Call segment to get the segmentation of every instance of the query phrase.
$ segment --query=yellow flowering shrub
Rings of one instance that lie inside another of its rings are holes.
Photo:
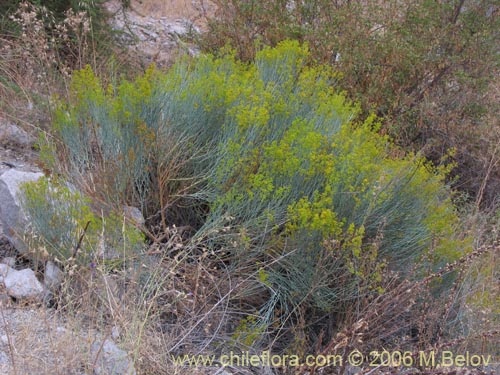
[[[97,78],[87,69],[75,75],[75,103],[60,106],[55,126],[57,136],[64,146],[58,153],[68,158],[60,160],[74,176],[102,176],[94,190],[118,201],[139,206],[151,217],[160,217],[169,225],[189,225],[195,229],[195,241],[228,258],[232,272],[252,278],[261,286],[254,293],[269,293],[269,303],[258,308],[263,320],[275,319],[276,311],[295,311],[298,305],[316,311],[328,311],[363,293],[382,293],[381,276],[387,267],[403,274],[418,264],[431,269],[454,260],[470,248],[470,240],[459,237],[459,220],[450,199],[451,193],[445,185],[446,168],[433,166],[419,155],[395,156],[402,153],[378,132],[380,125],[375,116],[359,119],[359,106],[347,100],[345,94],[334,89],[338,75],[328,66],[311,66],[307,47],[292,41],[284,41],[275,48],[263,48],[251,64],[239,63],[230,52],[219,58],[204,55],[192,61],[181,61],[165,73],[151,69],[133,82],[123,82],[116,87],[101,88]]]

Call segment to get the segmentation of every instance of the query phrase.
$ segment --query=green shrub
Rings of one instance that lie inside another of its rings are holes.
[[[201,56],[192,62],[179,62],[166,75],[151,69],[134,81],[104,88],[89,68],[73,74],[72,101],[60,104],[54,125],[56,140],[46,144],[45,152],[51,157],[54,168],[59,165],[87,191],[118,206],[124,204],[141,206],[149,218],[151,228],[161,222],[166,233],[173,225],[190,225],[194,232],[186,249],[202,246],[224,261],[233,275],[248,282],[241,292],[245,301],[265,297],[260,304],[252,303],[259,316],[239,322],[246,332],[268,332],[273,327],[287,326],[291,316],[304,316],[321,321],[326,312],[343,313],[363,298],[384,292],[381,281],[387,268],[411,278],[452,261],[470,249],[469,239],[458,237],[459,221],[450,199],[451,194],[444,182],[450,167],[436,167],[419,155],[409,154],[405,156],[378,132],[380,125],[375,116],[359,122],[360,108],[333,89],[339,75],[326,66],[309,66],[310,54],[307,47],[288,40],[277,47],[260,50],[253,64],[240,63],[229,53],[220,58]],[[248,334],[245,343],[263,335]],[[156,233],[157,242],[164,237]]]
[[[30,227],[25,229],[25,236],[34,252],[35,259],[49,258],[58,261],[64,265],[71,261],[82,266],[88,266],[92,263],[96,263],[113,259],[127,261],[138,255],[144,245],[144,239],[142,234],[122,217],[114,215],[98,216],[92,211],[90,200],[61,181],[45,178],[38,181],[27,183],[23,186],[22,203],[29,219]]]
[[[374,112],[383,120],[381,131],[391,136],[400,146],[416,151],[424,149],[425,155],[437,163],[452,146],[458,149],[454,157],[458,165],[454,173],[460,177],[457,186],[472,196],[479,194],[479,201],[490,203],[496,199],[500,180],[500,174],[487,171],[498,157],[497,150],[499,125],[497,121],[499,110],[495,83],[498,79],[499,11],[498,3],[493,0],[469,1],[434,1],[420,0],[409,3],[395,0],[385,1],[334,1],[326,0],[284,1],[280,0],[268,1],[217,0],[218,14],[209,21],[209,31],[202,36],[201,43],[205,50],[213,52],[228,43],[235,48],[240,58],[246,61],[252,60],[262,45],[275,46],[280,40],[293,39],[309,43],[312,57],[317,61],[331,65],[340,73],[338,83],[352,99],[360,103],[365,115]],[[490,182],[481,187],[481,182],[485,179]]]

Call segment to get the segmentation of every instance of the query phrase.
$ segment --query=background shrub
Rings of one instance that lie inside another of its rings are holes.
[[[310,51],[297,42],[286,41],[273,48],[265,48],[258,52],[253,64],[239,63],[230,52],[221,57],[201,56],[193,61],[181,61],[164,75],[152,68],[132,82],[126,81],[105,88],[89,67],[74,74],[70,102],[59,104],[54,125],[54,138],[46,138],[43,150],[46,162],[61,173],[65,173],[98,202],[117,208],[124,204],[140,206],[148,218],[149,237],[157,244],[165,243],[175,226],[188,228],[189,235],[181,252],[202,253],[220,267],[221,260],[232,276],[242,281],[232,295],[248,315],[240,324],[234,336],[236,342],[256,345],[299,329],[306,337],[328,326],[338,326],[348,312],[383,293],[387,275],[397,272],[396,278],[420,279],[426,271],[433,271],[469,252],[470,241],[457,235],[460,226],[445,179],[450,167],[433,165],[419,154],[404,155],[379,132],[380,125],[374,115],[359,121],[361,109],[335,88],[339,76],[327,66],[309,66]],[[280,342],[285,346],[293,346],[292,335]],[[316,324],[294,324],[305,319]]]
[[[66,17],[68,11],[71,10],[76,13],[82,11],[86,12],[94,24],[98,28],[103,26],[102,22],[104,17],[101,7],[103,1],[99,0],[33,0],[28,2],[24,0],[5,0],[0,5],[0,12],[3,26],[8,27],[9,18],[14,12],[18,10],[21,4],[28,3],[39,8],[44,7],[54,18],[56,23],[58,23]],[[15,26],[11,24],[10,27]]]
[[[392,1],[258,1],[218,0],[218,13],[209,21],[209,31],[202,36],[201,45],[208,51],[216,51],[227,43],[236,49],[239,57],[246,61],[253,59],[257,50],[263,45],[273,46],[285,38],[308,42],[315,60],[329,64],[340,73],[337,82],[348,93],[349,97],[360,103],[365,115],[374,112],[383,119],[381,132],[389,135],[400,145],[407,149],[421,152],[436,163],[451,148],[458,150],[452,158],[458,163],[453,175],[459,175],[457,186],[480,204],[491,204],[496,200],[500,177],[493,166],[498,164],[499,125],[498,120],[498,53],[500,21],[498,3],[492,0],[470,1],[433,1],[421,0],[409,2]]]
[[[101,7],[101,1],[87,0],[85,1],[59,1],[41,2],[14,1],[0,2],[0,21],[0,111],[3,117],[8,117],[23,123],[44,129],[50,121],[51,111],[51,97],[58,95],[65,97],[68,91],[69,78],[74,69],[83,69],[88,63],[96,71],[110,79],[119,71],[131,74],[133,63],[124,46],[119,43],[116,35],[107,24],[107,15]]]

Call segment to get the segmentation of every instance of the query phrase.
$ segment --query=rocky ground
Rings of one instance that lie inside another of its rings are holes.
[[[105,3],[105,7],[112,16],[111,23],[113,28],[123,33],[122,37],[132,52],[142,57],[146,66],[152,63],[162,66],[168,65],[178,56],[183,54],[196,55],[199,51],[194,44],[186,41],[194,38],[205,30],[205,23],[206,15],[214,11],[212,4],[203,0],[183,1],[131,1],[129,8],[124,8],[120,0],[112,0]]]
[[[16,169],[21,171],[40,172],[40,170],[37,166],[37,153],[33,148],[35,139],[33,135],[24,130],[19,126],[9,121],[4,118],[0,117],[0,175],[11,169]],[[0,258],[15,256],[15,250],[3,233],[1,219],[0,221]]]
[[[29,267],[30,263],[23,258],[21,248],[16,249],[10,236],[6,236],[12,215],[18,217],[15,195],[19,176],[42,176],[37,165],[37,153],[33,148],[35,138],[21,127],[4,119],[0,119],[0,294],[0,374],[45,374],[49,373],[80,374],[90,373],[99,374],[134,374],[135,371],[126,352],[122,350],[109,338],[98,332],[81,332],[81,327],[71,326],[60,318],[50,306],[51,290],[58,288],[61,282],[62,272],[53,264],[45,268],[43,280]]]
[[[21,307],[14,304],[1,307],[0,326],[0,373],[5,374],[87,374],[136,374],[127,353],[119,348],[113,341],[113,337],[105,337],[101,333],[93,331],[85,331],[80,327],[73,326],[64,321],[51,309],[33,306]]]

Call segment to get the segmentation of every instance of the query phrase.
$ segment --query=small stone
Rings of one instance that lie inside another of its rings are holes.
[[[113,326],[111,332],[111,337],[116,340],[117,339],[120,337],[120,331],[119,327],[115,326]]]
[[[8,295],[17,299],[25,299],[42,300],[44,293],[44,289],[42,285],[37,279],[32,269],[26,269],[17,271],[3,264],[0,264],[0,272],[3,277],[3,284],[4,284]]]
[[[44,283],[45,287],[52,291],[56,290],[61,284],[63,279],[64,274],[62,270],[58,267],[51,261],[47,261],[45,268],[44,279]]]
[[[99,375],[135,375],[136,371],[126,352],[122,350],[111,340],[108,339],[103,342],[96,342],[91,346],[92,354],[97,357],[95,361],[94,374]]]

